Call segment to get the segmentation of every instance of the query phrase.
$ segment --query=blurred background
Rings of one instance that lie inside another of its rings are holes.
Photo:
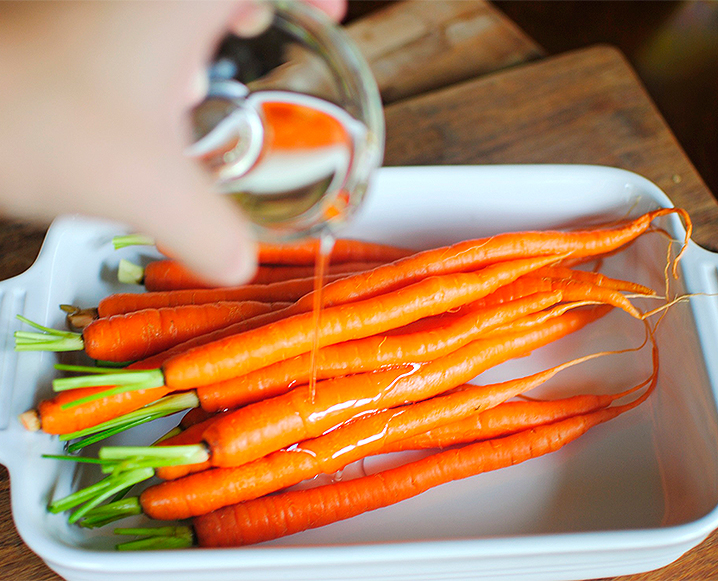
[[[610,44],[621,50],[633,67],[678,140],[714,195],[718,195],[718,0],[673,1],[669,0],[539,0],[496,0],[490,3],[509,18],[541,47],[545,55],[549,56],[597,44]],[[346,24],[393,5],[395,0],[350,0]],[[416,0],[436,3],[443,0]]]

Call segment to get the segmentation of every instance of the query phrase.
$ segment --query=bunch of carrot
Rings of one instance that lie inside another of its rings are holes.
[[[246,313],[237,319],[225,312],[214,326],[205,326],[149,353],[111,348],[122,355],[90,353],[91,328],[134,317],[161,317],[167,310],[226,306],[228,289],[178,289],[108,297],[99,304],[98,319],[82,330],[82,344],[91,356],[105,360],[138,360],[122,370],[98,368],[92,374],[55,380],[59,394],[23,417],[25,424],[69,439],[98,430],[105,436],[156,417],[157,406],[177,411],[177,393],[185,406],[197,408],[184,418],[180,432],[153,446],[127,449],[103,447],[98,460],[111,475],[93,487],[51,504],[57,513],[83,504],[70,518],[93,527],[139,511],[162,521],[194,517],[194,532],[201,546],[254,542],[324,524],[409,497],[438,484],[519,462],[559,448],[592,427],[639,405],[656,385],[657,353],[654,346],[654,372],[646,383],[616,395],[575,397],[559,401],[511,401],[577,361],[571,361],[535,375],[493,385],[475,386],[468,383],[483,371],[512,358],[523,356],[598,319],[615,306],[639,320],[644,318],[624,293],[650,297],[656,293],[640,285],[568,266],[616,252],[650,229],[654,219],[677,212],[686,222],[686,242],[690,236],[689,217],[680,209],[660,209],[623,223],[583,231],[506,234],[416,253],[384,246],[342,241],[339,261],[352,265],[318,289],[306,286],[292,295],[273,295],[276,282],[253,284],[243,288],[259,293],[228,304]],[[370,455],[403,450],[450,447],[422,460],[350,482],[266,496],[323,473],[329,474]],[[136,530],[152,537],[133,546],[184,546],[193,539],[187,531],[173,528],[169,535]],[[138,499],[102,505],[105,500],[154,474],[166,481],[145,489]],[[316,246],[298,245],[296,267],[316,260]],[[627,403],[615,404],[643,387],[645,391]],[[283,269],[292,247],[282,248]],[[320,294],[321,315],[312,312]],[[42,340],[27,334],[26,345]],[[169,317],[172,327],[180,327],[179,319]],[[117,332],[121,344],[128,331]]]

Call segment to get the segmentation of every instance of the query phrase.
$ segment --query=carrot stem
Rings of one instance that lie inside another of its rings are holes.
[[[117,277],[119,282],[125,284],[134,284],[138,285],[143,283],[144,277],[144,268],[125,259],[121,259],[118,266],[118,272]]]
[[[38,330],[39,332],[16,331],[14,334],[15,340],[15,351],[76,351],[84,349],[84,344],[81,333],[54,329],[41,325],[21,315],[16,315],[17,319],[30,326]]]
[[[108,366],[90,366],[66,364],[61,364],[59,363],[54,365],[54,368],[59,371],[65,371],[83,373],[105,374],[114,373],[123,373],[133,371],[128,369],[123,371],[122,368],[113,367],[112,365]]]
[[[112,475],[95,484],[80,490],[68,496],[51,503],[47,509],[54,514],[59,513],[84,503],[84,505],[70,516],[69,523],[75,522],[87,512],[112,495],[147,479],[153,476],[153,470],[149,468],[120,472],[116,475]]]
[[[78,524],[84,528],[97,528],[127,517],[142,514],[142,509],[137,497],[130,497],[125,499],[121,499],[107,504],[95,507],[86,513],[84,517]]]
[[[88,446],[106,439],[112,436],[132,428],[143,424],[157,418],[153,417],[147,417],[133,420],[122,425],[93,434],[83,438],[82,439],[67,446],[67,451],[71,453],[76,452]]]
[[[61,410],[65,410],[102,399],[107,398],[130,391],[137,391],[162,387],[163,383],[157,383],[156,380],[127,385],[121,385],[114,388],[99,392],[80,398],[71,401],[63,404],[60,407]]]
[[[193,546],[194,542],[194,535],[192,529],[187,526],[170,526],[172,527],[140,528],[115,528],[114,533],[120,535],[132,535],[143,536],[143,538],[137,540],[119,544],[116,546],[117,550],[156,550],[186,548]]]
[[[74,523],[81,519],[87,512],[104,501],[108,498],[141,482],[149,478],[153,475],[152,469],[146,468],[142,468],[110,476],[107,480],[105,490],[92,498],[80,508],[71,514],[68,520],[70,524]]]
[[[48,510],[53,513],[60,513],[82,504],[84,505],[70,515],[69,522],[74,523],[86,516],[96,517],[98,512],[92,511],[101,503],[112,496],[154,476],[154,468],[167,465],[190,464],[208,461],[208,453],[202,445],[190,446],[164,446],[155,448],[141,447],[106,447],[100,450],[99,456],[102,472],[110,474],[104,479],[83,489],[50,503]]]
[[[161,369],[137,370],[123,370],[103,368],[90,368],[89,375],[65,378],[60,378],[53,380],[53,391],[64,391],[84,387],[93,387],[102,385],[126,387],[130,389],[142,389],[161,386],[165,384]],[[102,379],[98,379],[97,375],[103,375]],[[103,393],[97,395],[103,396],[108,394]]]
[[[130,234],[128,235],[120,235],[113,237],[112,241],[114,249],[118,250],[126,247],[138,245],[154,245],[155,243],[154,239],[148,236],[137,234]]]
[[[190,464],[204,462],[209,459],[209,454],[206,448],[202,445],[184,445],[182,446],[169,446],[147,447],[125,446],[103,447],[99,452],[100,459],[107,460],[123,461],[142,460],[158,460],[160,461],[171,460],[178,463],[185,463]]]
[[[195,407],[199,406],[199,400],[195,392],[187,392],[179,394],[167,396],[138,410],[131,412],[89,428],[66,434],[60,435],[60,440],[64,441],[82,438],[82,439],[69,445],[68,452],[75,452],[91,444],[95,443],[139,425]]]
[[[105,461],[98,458],[90,458],[67,455],[41,454],[41,457],[47,459],[52,459],[64,461],[71,461],[81,463],[86,463],[104,465],[112,461]]]

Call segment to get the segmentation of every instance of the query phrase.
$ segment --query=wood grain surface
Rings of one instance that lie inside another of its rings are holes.
[[[535,163],[585,163],[610,165],[634,171],[657,183],[675,202],[689,210],[695,220],[697,241],[707,248],[718,250],[718,205],[688,160],[622,56],[610,47],[596,47],[518,67],[400,102],[387,108],[387,165]],[[0,468],[0,580],[47,581],[59,579],[19,540],[11,521],[7,472]],[[701,581],[718,578],[718,539],[715,535],[668,567],[644,574],[619,577],[620,581],[672,581],[678,579]],[[0,279],[10,276],[29,266],[37,252],[42,230],[3,221],[0,225],[0,248],[4,256],[0,266]]]
[[[631,170],[651,180],[664,190],[676,205],[689,209],[694,221],[696,242],[711,250],[718,250],[718,204],[679,145],[621,53],[611,47],[599,46],[547,59],[470,81],[387,107],[387,143],[385,165],[546,163],[599,164]]]
[[[440,2],[427,2],[423,0],[406,0],[392,4],[347,25],[346,30],[366,59],[376,80],[385,103],[397,101],[541,57],[544,51],[497,8],[482,0],[444,0]]]

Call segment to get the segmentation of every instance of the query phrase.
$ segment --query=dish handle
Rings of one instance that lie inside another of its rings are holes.
[[[21,329],[22,323],[17,318],[18,313],[27,315],[28,306],[34,301],[30,295],[37,293],[38,286],[35,274],[36,269],[32,268],[24,273],[13,278],[0,281],[0,463],[7,465],[16,455],[13,451],[13,435],[17,433],[18,426],[16,418],[18,409],[24,405],[30,405],[34,394],[30,386],[34,384],[25,377],[30,369],[21,365],[20,354],[14,350],[14,332]],[[26,385],[24,393],[21,386]]]

